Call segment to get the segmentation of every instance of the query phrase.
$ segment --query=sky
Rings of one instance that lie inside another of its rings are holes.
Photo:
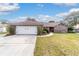
[[[12,20],[16,21],[20,21],[25,19],[29,17],[37,19],[37,20],[43,22],[51,21],[55,20],[53,21],[58,21],[63,20],[64,17],[72,13],[79,12],[79,4],[75,3],[0,3],[0,18],[1,20],[5,20],[14,21]]]

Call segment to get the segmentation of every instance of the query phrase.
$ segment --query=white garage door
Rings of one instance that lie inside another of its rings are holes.
[[[37,34],[37,26],[16,26],[16,34]]]

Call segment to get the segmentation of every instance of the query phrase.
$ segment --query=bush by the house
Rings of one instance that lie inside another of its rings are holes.
[[[45,34],[49,33],[47,29],[44,28],[43,30],[43,34]]]
[[[48,34],[49,33],[48,30],[40,26],[38,28],[38,35]]]
[[[43,34],[47,34],[47,31],[43,31]]]
[[[38,26],[38,35],[41,35],[43,30],[44,29],[40,26]]]
[[[74,33],[74,28],[73,27],[69,27],[68,30],[69,33]]]
[[[14,34],[15,31],[13,27],[9,25],[8,27],[7,25],[7,29],[8,35],[10,35]]]

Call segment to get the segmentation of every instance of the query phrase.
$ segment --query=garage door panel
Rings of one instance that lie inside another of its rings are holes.
[[[37,26],[16,26],[16,34],[37,34]]]

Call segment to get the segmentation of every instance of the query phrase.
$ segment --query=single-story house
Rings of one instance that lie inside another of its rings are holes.
[[[35,20],[26,19],[28,20],[26,20],[21,22],[11,23],[11,25],[14,29],[15,30],[14,34],[36,34],[34,35],[38,34],[38,27],[41,27],[42,25],[43,24]]]
[[[52,22],[48,22],[50,23],[46,23],[42,26],[50,32],[68,32],[68,27],[65,25],[60,23]]]
[[[74,27],[74,31],[77,32],[79,32],[79,24],[76,24]]]
[[[66,25],[54,22],[50,22],[46,23],[39,22],[33,19],[27,19],[27,20],[19,22],[13,23],[11,23],[11,27],[13,28],[12,31],[14,28],[14,34],[36,34],[34,35],[42,33],[42,31],[43,29],[47,29],[49,33],[50,32],[67,32],[68,31],[68,27]]]

